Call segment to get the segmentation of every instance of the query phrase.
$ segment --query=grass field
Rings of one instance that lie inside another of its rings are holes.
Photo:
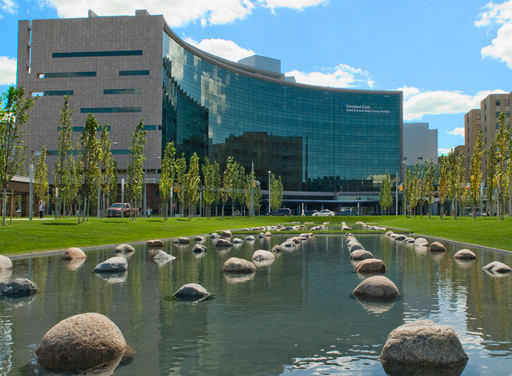
[[[270,225],[295,221],[311,221],[317,223],[328,221],[335,225],[344,220],[349,224],[359,221],[391,227],[426,235],[504,249],[512,250],[512,218],[507,218],[503,221],[493,218],[480,217],[475,219],[465,217],[455,220],[449,217],[442,220],[438,217],[408,218],[402,216],[340,217],[256,217],[194,218],[170,218],[165,221],[158,217],[150,218],[138,218],[135,222],[128,219],[104,219],[90,218],[88,222],[77,224],[76,218],[40,221],[13,221],[13,225],[0,226],[0,254],[17,254],[41,251],[63,249],[73,246],[82,247],[140,241],[158,238],[167,238],[209,233],[218,230]]]

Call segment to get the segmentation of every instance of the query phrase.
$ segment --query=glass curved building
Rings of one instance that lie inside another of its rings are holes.
[[[206,155],[222,163],[230,155],[249,169],[253,162],[258,178],[266,188],[269,170],[282,176],[285,191],[318,192],[356,192],[377,190],[382,174],[399,174],[401,165],[402,92],[353,90],[313,86],[290,82],[280,73],[231,62],[202,51],[186,43],[171,30],[162,16],[152,16],[144,11],[137,11],[135,17],[98,17],[91,11],[88,18],[48,20],[19,21],[18,86],[23,86],[33,93],[43,94],[30,121],[45,124],[46,131],[29,126],[26,139],[29,150],[39,150],[43,143],[50,149],[56,149],[57,126],[55,117],[63,103],[62,96],[71,94],[77,133],[89,112],[93,113],[100,123],[109,123],[113,140],[118,140],[116,156],[121,167],[126,164],[129,136],[138,119],[143,117],[148,131],[147,156],[147,169],[158,173],[162,148],[169,141],[175,141],[178,153]]]

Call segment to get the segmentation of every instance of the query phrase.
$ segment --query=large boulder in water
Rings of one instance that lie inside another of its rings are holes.
[[[416,246],[428,246],[428,241],[424,238],[420,238],[422,237],[415,239],[414,244]]]
[[[131,253],[135,251],[135,248],[129,244],[124,243],[119,245],[115,248],[115,252],[118,253]]]
[[[86,254],[79,248],[75,247],[72,247],[67,249],[62,258],[64,260],[73,260],[84,259],[86,258]]]
[[[200,301],[205,299],[210,296],[210,293],[202,286],[196,283],[190,283],[182,286],[174,293],[174,296],[180,300],[185,301]]]
[[[462,249],[458,251],[457,251],[455,255],[454,256],[455,259],[464,260],[472,260],[476,259],[476,257],[475,253],[468,249]]]
[[[118,273],[123,272],[128,269],[128,264],[127,260],[123,257],[112,257],[99,264],[94,268],[94,272],[99,273]]]
[[[390,333],[381,353],[381,361],[385,370],[391,375],[413,375],[417,374],[446,375],[459,375],[465,367],[468,358],[454,330],[450,327],[437,324],[429,320],[418,320],[403,325],[395,329]]]
[[[349,251],[352,252],[363,249],[365,248],[360,244],[351,244],[353,245],[349,245]]]
[[[384,262],[382,260],[374,258],[370,258],[362,261],[356,266],[355,271],[361,273],[385,273],[386,271],[386,266]]]
[[[511,268],[507,265],[501,262],[495,261],[488,264],[481,269],[483,269],[493,274],[497,273],[498,274],[506,274],[512,272],[512,268]]]
[[[173,240],[173,243],[183,245],[189,244],[190,243],[190,239],[187,237],[178,237]]]
[[[370,259],[374,258],[374,254],[369,251],[362,249],[360,249],[355,251],[350,254],[350,258],[353,260],[361,260]]]
[[[24,278],[18,278],[0,283],[0,297],[15,298],[27,297],[36,294],[38,290],[36,284],[32,281],[28,279]]]
[[[10,258],[6,256],[0,255],[0,270],[2,270],[11,269],[13,265],[11,260]]]
[[[232,237],[232,232],[229,230],[225,230],[221,232],[221,237],[225,237],[227,238]]]
[[[42,367],[51,371],[73,371],[90,369],[108,363],[119,362],[126,348],[125,338],[117,326],[107,317],[98,313],[85,313],[72,316],[58,323],[43,336],[36,351],[37,360]]]
[[[192,247],[192,252],[197,254],[201,253],[206,252],[207,248],[207,247],[201,244],[195,244],[193,248]]]
[[[218,239],[215,244],[216,247],[220,248],[231,247],[232,245],[233,244],[229,241],[225,239]]]
[[[164,242],[162,240],[156,239],[155,240],[151,240],[147,242],[147,246],[150,247],[154,248],[158,247],[162,247],[164,246]]]
[[[384,276],[373,276],[364,280],[353,290],[353,294],[358,297],[373,299],[391,299],[395,298],[399,295],[399,291],[397,287],[391,280]]]
[[[430,244],[429,249],[432,252],[444,252],[446,251],[446,247],[441,243],[437,241]]]
[[[251,262],[240,258],[232,257],[224,263],[223,272],[234,273],[254,273],[256,270],[256,266]]]
[[[275,255],[271,252],[266,250],[257,250],[253,253],[252,260],[257,261],[269,260],[273,260],[275,259]]]

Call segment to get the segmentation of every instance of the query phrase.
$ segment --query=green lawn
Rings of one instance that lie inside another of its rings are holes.
[[[202,218],[169,218],[166,222],[160,218],[138,218],[135,222],[128,219],[104,219],[90,218],[88,222],[77,224],[76,218],[41,221],[13,221],[13,225],[0,226],[0,254],[17,254],[49,250],[63,249],[73,246],[82,247],[140,241],[158,238],[167,238],[208,233],[225,229],[251,227],[263,225],[272,225],[294,221],[311,221],[317,223],[329,221],[333,224],[339,224],[343,221],[352,224],[359,221],[407,230],[412,232],[481,245],[512,250],[512,218],[507,218],[503,221],[493,218],[480,217],[475,220],[471,218],[460,218],[456,221],[449,217],[442,220],[438,217],[408,218],[402,216],[340,217],[249,217]]]
[[[263,225],[271,225],[293,221],[298,219],[293,217],[250,217],[200,218],[170,218],[165,221],[158,217],[151,218],[137,218],[134,222],[127,218],[107,218],[103,219],[89,218],[88,222],[77,224],[76,218],[71,218],[55,220],[13,221],[12,225],[0,226],[0,254],[28,253],[40,251],[63,249],[74,246],[80,247],[141,241],[159,238],[167,238],[208,233],[225,229],[252,227]],[[315,217],[316,222],[326,221],[325,217]]]
[[[478,217],[474,219],[470,217],[463,217],[455,220],[451,217],[446,217],[442,220],[437,216],[429,219],[427,216],[419,217],[419,216],[407,218],[403,216],[382,216],[380,217],[359,217],[363,222],[384,225],[390,227],[404,229],[416,233],[453,240],[508,250],[512,250],[512,217],[507,217],[502,221],[495,217]]]

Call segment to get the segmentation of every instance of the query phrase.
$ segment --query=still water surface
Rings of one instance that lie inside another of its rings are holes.
[[[262,268],[251,278],[228,279],[221,272],[223,261],[233,256],[249,259],[255,249],[269,249],[287,238],[283,235],[274,235],[271,239],[259,240],[225,251],[216,251],[207,240],[208,252],[201,257],[193,254],[190,246],[167,245],[166,250],[178,258],[166,265],[159,265],[145,253],[145,246],[139,246],[129,260],[129,271],[125,274],[106,281],[92,271],[95,265],[115,254],[112,248],[89,251],[87,260],[78,267],[62,261],[60,256],[41,257],[15,260],[12,277],[28,277],[38,284],[40,292],[31,299],[14,302],[0,300],[0,370],[5,374],[33,374],[29,363],[34,361],[33,353],[42,335],[57,322],[75,314],[94,311],[105,314],[119,326],[127,341],[138,352],[133,362],[116,370],[116,375],[385,375],[378,358],[389,332],[406,321],[425,318],[454,327],[470,359],[462,375],[512,375],[512,276],[494,278],[483,272],[480,267],[496,259],[512,266],[512,257],[504,253],[475,251],[479,259],[469,264],[459,264],[451,257],[461,246],[449,246],[449,252],[437,255],[416,251],[411,247],[378,235],[357,235],[359,241],[388,265],[387,275],[401,290],[401,298],[392,304],[362,303],[351,297],[351,292],[361,279],[354,271],[344,237],[339,235],[320,235],[304,243],[294,252],[280,254],[270,267]],[[194,304],[180,303],[167,298],[182,285],[191,282],[200,283],[214,295],[214,299]]]

